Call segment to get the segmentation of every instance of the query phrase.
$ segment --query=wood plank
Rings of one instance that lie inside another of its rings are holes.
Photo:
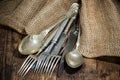
[[[101,57],[100,59],[99,57],[98,66],[98,80],[120,80],[120,58],[118,57]]]
[[[5,29],[1,29],[0,32],[0,72],[1,70],[0,76],[0,80],[5,80],[5,68],[6,70],[5,65],[5,59],[6,61],[5,56],[6,44],[7,36],[6,38],[7,31]]]
[[[96,59],[85,59],[85,64],[84,69],[83,73],[84,71],[83,76],[84,74],[84,79],[82,80],[97,80],[97,66]]]

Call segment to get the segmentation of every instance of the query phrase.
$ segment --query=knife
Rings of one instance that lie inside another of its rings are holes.
[[[64,58],[66,54],[67,53],[71,51],[74,47],[76,42],[78,33],[75,33],[75,31],[73,31],[70,33],[70,37],[69,35],[68,40],[65,47],[61,50],[60,54],[62,54],[60,62],[58,69],[57,75],[59,78],[62,74],[64,69],[64,60],[65,62]]]
[[[68,23],[65,30],[64,31],[61,35],[59,40],[58,41],[58,42],[51,53],[52,54],[58,54],[63,45],[67,39],[68,37],[67,33],[68,33],[71,26],[76,18],[76,15],[72,17]]]

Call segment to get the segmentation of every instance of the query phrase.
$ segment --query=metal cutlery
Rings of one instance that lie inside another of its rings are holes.
[[[67,38],[66,35],[68,30],[65,31],[63,30],[65,29],[67,24],[68,24],[67,29],[68,28],[69,30],[69,26],[72,24],[70,22],[68,23],[69,19],[72,22],[70,19],[72,16],[72,20],[74,15],[75,16],[78,12],[79,6],[77,3],[73,3],[71,7],[67,13],[56,23],[51,27],[46,30],[41,32],[40,35],[33,35],[33,37],[30,36],[30,35],[23,39],[26,40],[28,39],[26,38],[30,38],[31,39],[30,41],[34,40],[35,39],[36,39],[38,43],[40,38],[40,42],[41,44],[39,46],[39,51],[38,50],[35,51],[38,51],[36,54],[32,55],[29,55],[23,63],[21,67],[18,72],[18,74],[24,77],[33,66],[35,68],[33,69],[37,72],[43,71],[41,72],[46,73],[51,76],[57,64],[61,57],[61,56],[55,54],[59,54],[61,48],[63,43],[65,42]],[[59,25],[61,26],[59,27],[45,40],[45,38],[49,31],[50,32],[55,26]],[[19,47],[19,50],[23,50],[21,49],[25,46],[23,45],[22,44],[27,41],[23,41]],[[28,45],[28,48],[24,49],[24,50],[28,49],[28,53],[27,54],[29,54],[29,46],[30,47],[32,47]],[[31,52],[30,53],[31,54],[36,50],[30,49],[33,51]],[[54,54],[55,55],[50,55],[50,54]],[[36,36],[40,36],[39,38]],[[27,44],[26,42],[25,47]],[[35,43],[34,47],[36,45]],[[29,39],[28,42],[29,44]],[[62,32],[64,31],[64,33]],[[24,53],[26,54],[26,52]],[[33,48],[33,45],[32,46]],[[37,47],[38,49],[38,46]]]
[[[59,53],[62,46],[64,44],[68,37],[67,34],[69,31],[69,27],[70,29],[71,25],[76,18],[76,15],[72,17],[69,22],[67,26],[66,27],[66,28],[62,34],[58,43],[58,45],[57,43],[50,55],[48,55],[48,56],[44,63],[45,65],[46,66],[42,69],[46,70],[46,74],[50,75],[51,76],[57,64],[61,57],[60,55],[59,57]],[[44,70],[44,72],[45,72],[45,71]]]
[[[40,49],[38,53],[34,55],[30,55],[26,58],[18,72],[18,74],[24,77],[30,69],[36,62],[37,61],[37,57],[40,53],[49,43],[51,41],[57,30],[57,28],[47,39],[44,44]]]
[[[40,72],[44,64],[44,62],[49,54],[50,54],[55,45],[60,37],[60,36],[62,33],[69,20],[70,19],[67,19],[63,21],[63,22],[58,29],[58,30],[55,35],[50,44],[46,49],[46,50],[42,52],[38,58],[38,60],[35,68],[37,68],[35,70],[37,71],[35,72]]]
[[[60,62],[58,68],[57,76],[60,77],[62,74],[64,68],[64,64],[65,60],[64,59],[66,54],[71,51],[74,47],[77,39],[77,35],[79,34],[75,33],[75,29],[76,25],[73,25],[72,30],[73,31],[71,31],[66,44],[64,48],[62,49],[60,53],[61,57]]]
[[[39,51],[40,47],[42,46],[43,42],[42,42],[46,36],[50,31],[64,20],[67,18],[70,18],[73,14],[74,16],[75,11],[78,7],[78,4],[77,3],[73,3],[71,7],[73,8],[70,8],[68,12],[62,17],[54,24],[52,26],[45,30],[40,33],[41,34],[35,35],[36,34],[29,35],[24,38],[23,39],[20,44],[19,43],[18,49],[21,54],[27,55],[35,53],[38,51]]]
[[[44,70],[45,71],[46,68],[48,69],[46,71],[48,71],[49,70],[49,73],[51,69],[49,69],[49,67],[46,67],[47,65],[46,63],[48,63],[49,59],[51,59],[51,58],[49,58],[49,54],[46,54],[44,53],[45,55],[43,55],[41,54],[40,57],[38,58],[38,61],[36,65],[37,72],[42,72]],[[73,3],[69,11],[68,11],[67,15],[69,15],[69,13],[72,13],[71,17],[74,16],[78,13],[79,5],[77,3],[74,3],[74,4]],[[52,64],[51,65],[53,65],[54,62],[58,63],[59,60],[59,57],[55,57],[55,60],[54,61],[52,61],[54,59],[54,56],[53,59],[50,62],[52,62]],[[50,51],[48,51],[47,53],[50,53]],[[55,69],[53,68],[52,71]],[[56,58],[58,58],[58,59],[56,59]],[[48,66],[50,66],[50,64]],[[55,67],[56,65],[54,65]],[[58,36],[58,35],[55,35]],[[47,56],[48,56],[48,59]],[[51,44],[51,45],[53,45]],[[58,60],[56,61],[56,60]],[[71,25],[71,24],[70,24]],[[59,29],[60,30],[60,29]],[[54,41],[54,40],[53,40]],[[58,52],[58,51],[57,52]],[[47,72],[46,73],[47,73]]]
[[[78,28],[79,32],[77,40],[75,49],[74,49],[70,52],[66,54],[65,59],[69,67],[74,68],[76,68],[82,65],[84,61],[82,54],[80,53],[78,49],[79,48],[79,44],[80,40],[79,42],[80,38],[80,28]]]

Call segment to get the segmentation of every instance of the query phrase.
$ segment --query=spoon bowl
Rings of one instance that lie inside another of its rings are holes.
[[[84,61],[82,56],[78,50],[76,49],[75,49],[67,54],[66,55],[66,61],[69,67],[70,66],[72,68],[76,68],[82,65]]]
[[[80,44],[79,45],[80,40],[79,42],[80,38],[80,28],[76,27],[77,28],[75,32],[74,33],[78,35],[76,43],[76,45],[75,49],[74,49],[68,53],[66,54],[65,58],[68,65],[69,66],[72,68],[76,68],[82,65],[84,61],[82,54],[80,53],[78,49]],[[77,25],[76,24],[76,26],[77,26]]]
[[[18,47],[19,52],[24,55],[32,54],[37,52],[40,48],[42,45],[44,37],[41,35],[37,36],[39,35],[29,35],[27,36],[23,39]]]

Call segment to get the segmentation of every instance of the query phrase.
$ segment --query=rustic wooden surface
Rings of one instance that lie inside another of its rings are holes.
[[[55,71],[52,77],[52,78],[45,77],[45,76],[34,73],[32,70],[25,76],[25,78],[22,77],[17,75],[17,72],[21,65],[24,60],[25,60],[26,56],[24,56],[20,55],[17,49],[18,44],[21,40],[23,36],[15,31],[11,29],[4,26],[0,26],[0,72],[0,80],[120,80],[120,57],[102,57],[94,59],[89,59],[85,58],[85,64],[80,68],[77,71],[75,70],[71,69],[73,70],[65,69],[63,75],[59,78],[56,77],[56,73]],[[72,72],[76,72],[77,73],[72,74]],[[72,71],[71,73],[69,72]]]

